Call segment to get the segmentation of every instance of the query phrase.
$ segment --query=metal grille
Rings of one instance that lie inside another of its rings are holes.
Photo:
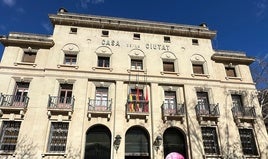
[[[51,124],[50,136],[49,141],[49,146],[48,148],[50,152],[64,152],[66,150],[66,146],[68,131],[69,123],[57,122],[55,122]]]
[[[219,148],[217,135],[216,130],[216,128],[212,127],[204,127],[200,128],[202,129],[202,135],[204,148],[205,154],[208,154],[219,155]]]
[[[16,147],[17,141],[18,136],[21,123],[22,122],[16,121],[4,121],[3,124],[1,132],[0,149],[2,151],[14,151]]]
[[[246,155],[258,155],[258,153],[255,140],[254,135],[252,129],[239,129],[239,132],[242,146],[243,152]]]

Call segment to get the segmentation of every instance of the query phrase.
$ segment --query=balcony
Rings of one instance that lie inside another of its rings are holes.
[[[162,110],[162,115],[164,122],[168,120],[181,120],[181,122],[183,122],[183,118],[185,115],[185,108],[184,104],[179,103],[175,104],[171,103],[163,103],[162,108],[161,106]]]
[[[112,99],[110,100],[103,100],[91,99],[89,98],[88,108],[88,112],[87,115],[90,120],[92,116],[93,117],[107,117],[108,120],[110,120],[111,114],[112,103]]]
[[[130,118],[144,118],[146,122],[147,122],[149,114],[149,101],[147,100],[128,100],[126,106],[126,115],[128,122]]]
[[[219,104],[210,104],[206,105],[202,104],[197,104],[195,110],[196,108],[196,112],[199,123],[202,123],[204,121],[213,121],[217,123],[218,121],[219,116],[220,118]]]
[[[6,95],[1,93],[0,96],[0,116],[2,116],[4,114],[11,114],[9,113],[19,114],[23,117],[27,109],[29,98],[30,97],[18,95]]]
[[[74,103],[75,100],[73,95],[73,97],[66,97],[54,96],[50,96],[49,94],[48,107],[48,116],[51,117],[53,115],[68,115],[69,117],[70,118],[73,111]]]
[[[232,110],[233,116],[235,120],[236,123],[238,124],[242,122],[247,122],[251,123],[252,122],[254,123],[256,119],[256,114],[255,109],[252,105],[252,107],[240,106],[233,106]]]

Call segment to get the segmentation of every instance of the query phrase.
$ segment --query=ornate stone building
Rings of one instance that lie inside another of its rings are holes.
[[[0,41],[5,47],[0,67],[0,156],[10,158],[25,158],[42,159],[65,158],[94,159],[169,159],[178,157],[188,159],[217,158],[242,158],[267,159],[267,135],[258,102],[255,85],[252,80],[249,65],[255,60],[241,52],[213,50],[212,41],[216,34],[205,25],[195,26],[126,19],[70,13],[61,8],[58,13],[49,15],[50,20],[54,27],[53,35],[42,35],[12,32],[7,36],[2,36]]]

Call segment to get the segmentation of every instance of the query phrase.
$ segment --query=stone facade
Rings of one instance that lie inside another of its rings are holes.
[[[20,33],[11,33],[7,36],[0,39],[5,48],[0,66],[0,129],[0,153],[0,157],[45,159],[58,158],[101,158],[128,159],[137,158],[152,159],[169,158],[172,154],[181,155],[188,159],[211,158],[267,158],[267,135],[257,97],[255,85],[252,79],[249,66],[254,60],[241,52],[213,50],[212,41],[217,32],[209,30],[205,24],[194,26],[86,15],[70,13],[62,9],[57,14],[48,15],[54,27],[53,35],[43,35]]]

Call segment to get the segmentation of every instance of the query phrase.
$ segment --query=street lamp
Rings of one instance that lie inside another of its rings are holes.
[[[121,141],[121,136],[120,135],[116,135],[114,142],[114,147],[116,151],[116,153],[119,148]]]
[[[161,146],[163,138],[162,140],[162,137],[159,135],[158,135],[155,140],[153,146],[154,144],[154,146],[156,150],[157,151],[158,151],[160,146]]]

